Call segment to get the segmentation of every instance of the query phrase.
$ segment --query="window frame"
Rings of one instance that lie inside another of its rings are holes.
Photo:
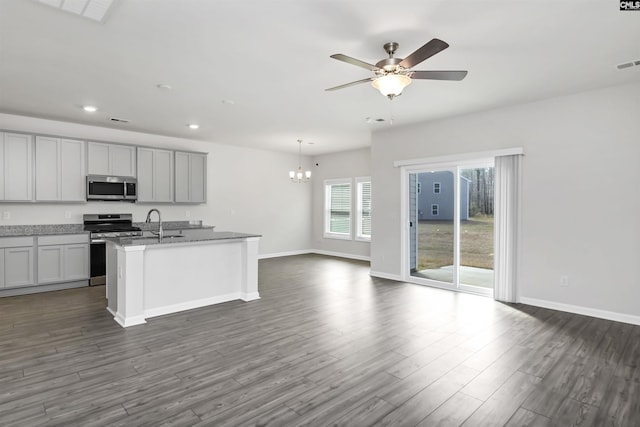
[[[439,216],[439,204],[431,204],[431,216]],[[435,210],[435,214],[434,212]]]
[[[353,186],[351,178],[343,178],[341,179],[328,179],[324,181],[324,191],[325,195],[324,212],[324,227],[323,238],[346,240],[352,240],[352,234],[353,200]],[[348,218],[349,222],[349,231],[346,233],[342,233],[331,231],[330,227],[331,225],[331,191],[332,187],[338,185],[349,185],[349,214]]]
[[[433,182],[433,194],[441,194],[441,182]]]
[[[371,221],[372,209],[372,193],[371,177],[355,177],[356,189],[356,225],[355,240],[371,242],[371,234],[367,235],[361,233],[364,215],[363,214],[363,185],[368,183],[370,187],[369,192],[369,221]]]

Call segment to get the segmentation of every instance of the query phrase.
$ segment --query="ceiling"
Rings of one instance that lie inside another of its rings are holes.
[[[0,112],[280,151],[297,152],[297,139],[304,140],[303,154],[320,154],[369,146],[371,133],[378,129],[452,116],[602,87],[640,81],[640,66],[619,70],[616,65],[640,59],[640,12],[619,11],[617,2],[609,0],[442,0],[390,1],[367,0],[116,0],[102,23],[67,13],[31,0],[0,0]],[[414,68],[421,70],[470,70],[462,82],[415,81],[391,102],[366,83],[330,93],[323,89],[371,76],[367,70],[329,58],[337,52],[373,63],[387,56],[382,47],[388,40],[400,43],[396,57],[404,57],[436,36],[451,46]],[[109,122],[109,117],[129,118],[130,124]],[[99,110],[88,114],[80,108],[89,103]],[[186,128],[189,122],[201,125],[197,131]],[[171,89],[158,88],[159,84],[171,85]]]

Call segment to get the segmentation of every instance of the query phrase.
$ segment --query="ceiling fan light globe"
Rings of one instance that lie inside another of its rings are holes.
[[[398,96],[402,93],[403,89],[411,83],[411,78],[405,75],[397,74],[389,74],[376,78],[372,83],[373,87],[374,87],[383,95],[391,99],[395,96]]]

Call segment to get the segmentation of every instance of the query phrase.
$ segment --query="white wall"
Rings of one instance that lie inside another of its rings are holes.
[[[260,244],[260,255],[301,251],[310,248],[311,187],[290,184],[287,172],[298,165],[298,155],[230,146],[221,144],[61,122],[4,114],[0,114],[0,129],[53,135],[175,149],[208,152],[207,205],[135,204],[115,202],[94,202],[75,204],[56,204],[0,203],[0,211],[10,212],[11,219],[7,220],[0,219],[0,225],[82,223],[82,215],[86,213],[119,212],[132,212],[136,221],[143,221],[149,208],[157,207],[161,210],[163,219],[167,221],[177,220],[202,219],[206,224],[215,225],[218,231],[227,230],[263,234]],[[303,157],[303,167],[310,167],[310,158]],[[71,218],[65,218],[65,211],[71,212]],[[185,216],[188,210],[191,217]]]
[[[369,259],[370,253],[370,243],[353,240],[353,232],[351,240],[328,239],[323,237],[324,231],[324,180],[329,179],[348,178],[352,179],[352,206],[355,213],[356,206],[356,190],[355,177],[371,176],[370,159],[370,149],[366,148],[318,156],[313,158],[312,174],[313,198],[312,244],[315,252],[333,254],[359,259]],[[352,230],[355,230],[355,216],[352,216]],[[375,201],[373,201],[373,209],[375,209]]]
[[[583,93],[502,109],[407,127],[389,129],[375,133],[372,138],[372,188],[375,207],[373,218],[372,269],[374,273],[393,277],[401,275],[400,246],[400,170],[393,167],[393,161],[515,147],[524,147],[523,234],[523,262],[519,294],[522,300],[606,316],[612,313],[630,317],[636,324],[640,317],[640,230],[638,218],[640,209],[640,83]],[[559,287],[560,275],[569,275],[570,287]]]

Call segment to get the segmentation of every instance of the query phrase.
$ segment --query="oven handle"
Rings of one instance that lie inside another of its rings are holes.
[[[96,240],[91,240],[90,243],[93,244],[106,243],[106,240],[102,239],[94,239]]]

